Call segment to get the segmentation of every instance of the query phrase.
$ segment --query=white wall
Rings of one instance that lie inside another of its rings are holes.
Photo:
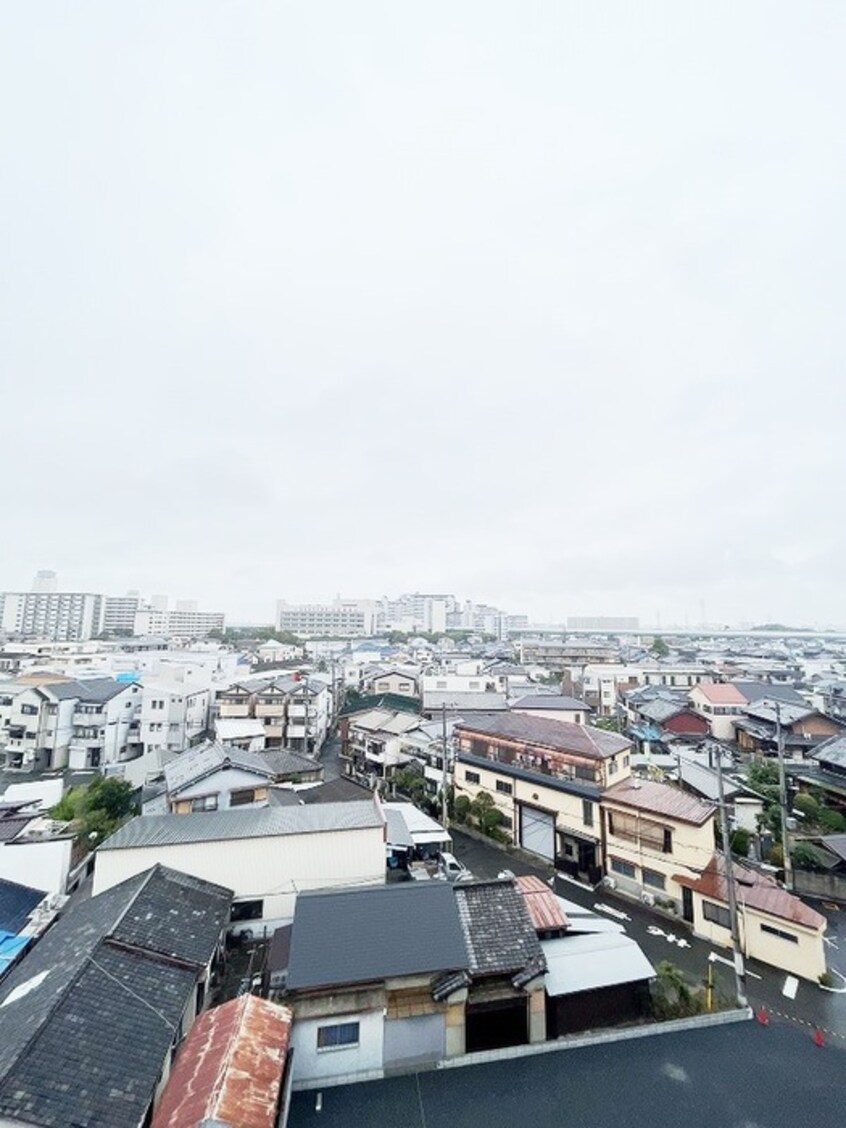
[[[292,1033],[293,1059],[293,1079],[295,1083],[383,1069],[384,1018],[381,1010],[300,1020],[295,1017]],[[317,1050],[317,1028],[357,1020],[360,1024],[358,1046]]]
[[[291,921],[297,891],[360,884],[382,884],[385,879],[385,852],[383,827],[372,828],[182,844],[98,851],[96,856],[93,891],[95,895],[159,863],[232,889],[237,900],[264,899],[263,920],[248,923],[250,928],[275,927]],[[188,819],[199,816],[184,815],[178,817]]]
[[[0,850],[0,879],[18,883],[51,893],[65,893],[71,857],[72,838],[64,838],[16,844],[8,843]]]

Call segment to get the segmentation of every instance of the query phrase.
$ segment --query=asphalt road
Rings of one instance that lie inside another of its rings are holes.
[[[625,914],[627,919],[621,921],[629,935],[635,938],[653,965],[662,960],[669,960],[683,969],[690,981],[701,983],[707,974],[709,955],[713,952],[723,960],[730,959],[730,950],[715,947],[690,935],[682,923],[651,912],[643,906],[603,890],[597,893],[557,878],[555,887],[557,894],[592,910],[600,903]],[[748,961],[747,993],[750,1003],[757,1010],[763,1005],[774,1023],[789,1022],[811,1034],[819,1026],[833,1044],[846,1048],[846,993],[831,993],[808,981],[800,981],[795,998],[791,1000],[783,992],[787,975],[754,961]],[[504,868],[517,874],[535,873],[545,879],[553,872],[550,866],[510,855],[493,845],[478,841],[452,828],[455,855],[479,878],[493,877]],[[829,919],[827,951],[829,966],[846,975],[846,910],[826,910],[815,904]],[[715,988],[727,998],[735,997],[733,969],[718,960],[713,964]],[[690,947],[679,946],[677,939],[683,939]],[[845,986],[838,978],[838,986]]]
[[[320,761],[324,769],[324,781],[336,780],[342,774],[340,762],[341,738],[337,731],[333,731],[328,737],[324,743],[319,756]]]
[[[675,1128],[686,1123],[702,1128],[840,1128],[843,1124],[843,1054],[828,1047],[818,1048],[810,1037],[789,1025],[764,1027],[749,1021],[733,1025],[636,1039],[475,1066],[408,1075],[383,1081],[323,1089],[318,1112],[316,1091],[294,1094],[288,1128],[513,1128],[527,1124],[537,1128]]]

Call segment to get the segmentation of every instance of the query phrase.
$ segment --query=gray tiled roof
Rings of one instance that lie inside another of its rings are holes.
[[[152,847],[189,843],[361,829],[384,825],[383,817],[374,803],[339,802],[308,806],[252,808],[193,813],[188,815],[161,815],[139,816],[129,821],[100,846],[100,850]]]
[[[287,985],[293,990],[377,981],[386,978],[466,969],[468,958],[452,886],[444,882],[435,881],[425,884],[414,883],[299,895],[296,905]]]
[[[482,715],[457,725],[459,736],[466,732],[502,737],[508,740],[537,745],[559,751],[569,752],[594,759],[605,759],[631,747],[631,741],[615,733],[585,725],[581,725],[559,720],[510,712],[504,714]]]
[[[511,879],[457,885],[453,887],[469,957],[469,969],[474,978],[495,974],[515,974],[528,970],[534,975],[547,970],[542,949],[522,895]]]
[[[534,693],[522,697],[511,705],[512,709],[519,710],[571,711],[590,712],[590,707],[583,702],[573,697],[557,694],[542,694]]]
[[[839,767],[846,768],[846,735],[832,737],[821,744],[810,754],[810,758],[822,763],[834,764]],[[846,785],[846,779],[843,784]]]
[[[317,771],[321,767],[317,761],[294,752],[286,751],[255,752],[225,745],[218,741],[209,741],[179,754],[165,766],[164,771],[168,792],[174,793],[222,768],[227,764],[269,779],[284,775]]]
[[[48,895],[43,891],[13,882],[0,879],[0,930],[15,934],[24,926],[35,907]]]
[[[95,1128],[135,1128],[141,1122],[170,1049],[176,1025],[194,989],[199,969],[211,959],[229,915],[232,892],[157,866],[93,898],[77,903],[47,932],[0,984],[0,1115],[34,1125]]]

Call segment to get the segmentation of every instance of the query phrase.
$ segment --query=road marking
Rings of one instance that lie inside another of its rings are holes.
[[[734,969],[734,962],[713,952],[708,955],[709,962],[719,962]],[[744,970],[746,975],[756,979],[761,980],[763,977],[747,969]]]
[[[602,903],[595,903],[593,907],[595,911],[600,911],[620,920],[631,921],[630,915]]]
[[[799,984],[797,977],[788,975],[785,980],[781,993],[791,1000],[795,1000]]]

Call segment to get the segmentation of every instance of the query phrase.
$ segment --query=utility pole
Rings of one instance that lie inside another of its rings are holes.
[[[784,757],[783,737],[780,710],[780,702],[775,701],[777,754],[778,760],[781,818],[782,845],[783,855],[784,881],[785,887],[789,892],[792,888],[792,864],[790,854],[789,832],[787,824],[788,814],[788,803]]]
[[[728,822],[724,793],[722,769],[722,749],[718,744],[717,753],[717,773],[721,831],[727,891],[728,896],[737,999],[738,1006],[743,1007],[748,1006],[744,959],[741,945],[734,875],[734,868],[730,844]]]
[[[443,752],[442,775],[442,824],[445,830],[448,825],[448,806],[447,795],[448,773],[447,767],[448,757],[447,720],[447,708],[445,700],[442,705],[442,736]]]
[[[309,756],[309,692],[308,675],[306,674],[304,686],[304,755]]]

